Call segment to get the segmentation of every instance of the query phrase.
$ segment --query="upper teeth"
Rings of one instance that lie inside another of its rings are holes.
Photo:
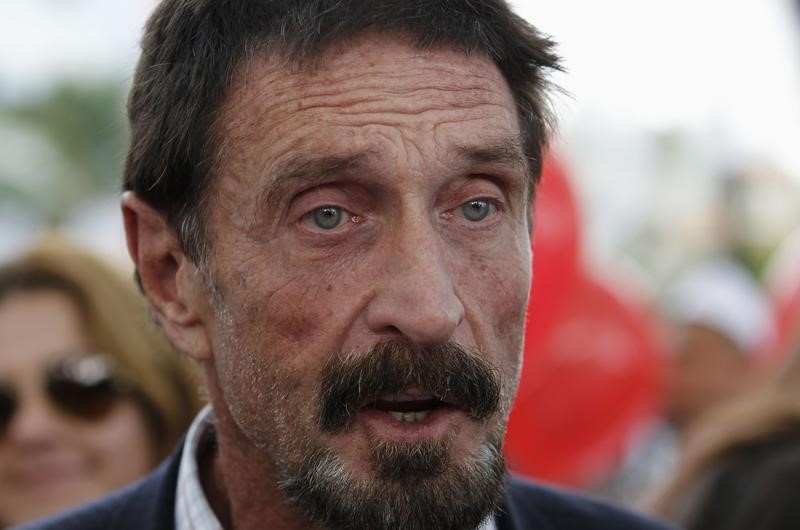
[[[396,420],[404,422],[418,422],[424,420],[430,413],[430,411],[407,412],[389,411],[389,412]]]

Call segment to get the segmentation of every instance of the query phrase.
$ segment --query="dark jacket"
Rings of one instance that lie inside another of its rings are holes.
[[[567,492],[525,481],[512,477],[507,488],[503,509],[496,518],[498,530],[668,530],[667,526],[623,510]],[[58,516],[21,527],[17,530],[173,530],[175,495],[180,457],[179,450],[149,476],[137,483],[97,501]]]

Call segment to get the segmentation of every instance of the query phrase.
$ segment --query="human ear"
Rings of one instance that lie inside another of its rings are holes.
[[[122,197],[121,204],[128,249],[139,276],[142,289],[163,330],[174,347],[199,361],[208,360],[212,355],[206,325],[210,312],[210,308],[204,285],[195,265],[184,253],[174,231],[166,221],[164,215],[131,191],[125,191]]]

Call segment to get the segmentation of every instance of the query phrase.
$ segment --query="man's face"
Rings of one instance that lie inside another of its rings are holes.
[[[367,36],[346,47],[328,52],[318,69],[291,69],[275,58],[254,58],[240,71],[221,108],[216,130],[221,152],[207,207],[212,248],[208,277],[217,290],[211,333],[215,369],[230,414],[248,441],[259,450],[291,496],[308,486],[300,476],[317,473],[308,483],[324,482],[332,475],[345,496],[378,494],[416,491],[452,497],[448,484],[469,490],[478,476],[503,467],[498,451],[520,368],[522,329],[531,273],[527,209],[528,177],[513,98],[501,74],[487,57],[444,50],[420,51],[399,40]],[[496,476],[488,487],[498,490]]]

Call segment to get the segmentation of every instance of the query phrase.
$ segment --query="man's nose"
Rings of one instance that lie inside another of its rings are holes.
[[[371,331],[380,335],[399,334],[418,344],[439,344],[450,340],[465,316],[465,309],[457,294],[452,267],[452,257],[448,257],[443,243],[430,223],[416,222],[414,227],[396,234],[384,256],[384,273],[380,278],[376,293],[366,310],[367,324]]]

